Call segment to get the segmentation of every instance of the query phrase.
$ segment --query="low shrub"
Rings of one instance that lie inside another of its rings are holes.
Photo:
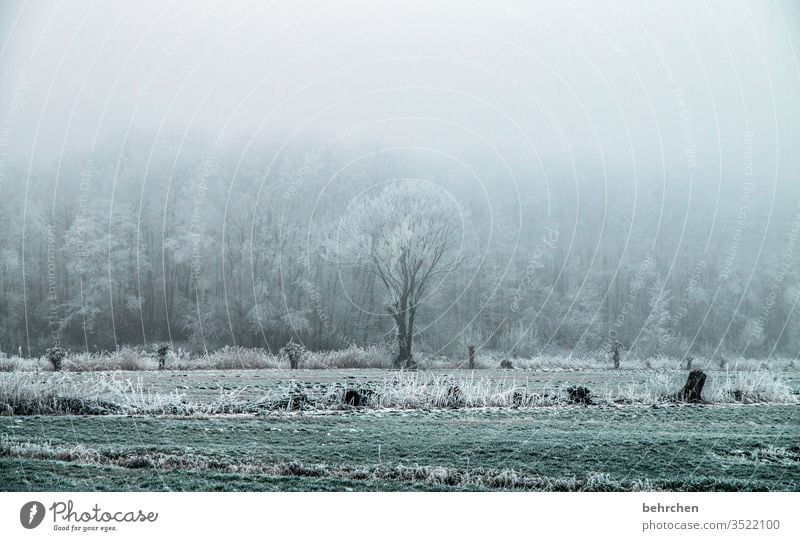
[[[62,367],[63,360],[66,355],[66,351],[61,348],[57,346],[55,346],[48,349],[46,353],[46,359],[50,362],[52,366],[55,371],[60,371]]]
[[[574,386],[567,389],[567,394],[568,398],[571,403],[586,405],[590,405],[593,403],[591,397],[591,391],[587,388],[583,386]]]

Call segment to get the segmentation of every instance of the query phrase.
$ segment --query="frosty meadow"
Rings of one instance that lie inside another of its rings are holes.
[[[800,491],[800,182],[799,50],[800,10],[790,2],[597,2],[325,1],[29,2],[10,0],[0,6],[0,483],[4,491]],[[645,505],[688,501],[682,497],[643,497]],[[93,513],[58,500],[58,514]]]

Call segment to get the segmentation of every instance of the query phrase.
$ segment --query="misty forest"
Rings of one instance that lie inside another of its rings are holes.
[[[754,357],[795,356],[800,350],[800,313],[795,309],[800,291],[796,270],[800,253],[794,246],[800,227],[800,208],[758,186],[744,165],[694,182],[677,171],[606,169],[576,159],[574,172],[531,157],[512,166],[488,152],[457,159],[440,148],[369,148],[355,131],[330,134],[334,141],[298,141],[283,149],[277,140],[252,145],[242,164],[236,151],[194,139],[181,146],[134,144],[121,155],[90,154],[65,156],[62,162],[38,166],[27,178],[24,166],[8,165],[5,181],[2,194],[0,341],[5,352],[40,354],[56,340],[71,349],[95,351],[167,341],[200,352],[231,344],[276,350],[292,338],[317,351],[357,344],[393,343],[399,328],[391,305],[403,296],[359,257],[371,247],[357,245],[385,232],[430,266],[424,219],[442,226],[443,259],[419,296],[395,311],[415,311],[413,348],[433,354],[462,355],[468,344],[519,356],[604,348],[612,338],[634,349],[638,355],[713,353]],[[390,268],[395,254],[375,253]],[[357,210],[383,197],[380,208]]]
[[[800,9],[796,2],[512,0],[229,1],[4,1],[0,3],[0,491],[692,491],[800,491],[800,181],[800,46]],[[351,536],[360,516],[337,530]]]

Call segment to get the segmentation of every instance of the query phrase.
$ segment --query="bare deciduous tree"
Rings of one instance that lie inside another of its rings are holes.
[[[393,182],[374,197],[364,197],[352,203],[339,222],[339,229],[331,248],[339,264],[356,266],[377,276],[386,289],[388,296],[386,308],[396,324],[398,346],[397,365],[403,367],[414,367],[412,351],[415,317],[437,277],[455,271],[462,259],[458,249],[461,237],[457,234],[463,223],[464,213],[458,203],[434,185],[415,180]]]

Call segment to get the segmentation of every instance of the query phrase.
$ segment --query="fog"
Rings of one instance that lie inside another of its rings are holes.
[[[797,146],[797,59],[793,51],[798,9],[793,4],[649,2],[644,6],[617,2],[512,3],[508,2],[231,2],[9,2],[3,7],[2,98],[7,109],[21,74],[29,81],[19,105],[10,154],[58,157],[60,147],[79,148],[117,137],[129,127],[153,141],[164,133],[183,135],[199,132],[223,140],[275,132],[325,134],[347,124],[386,122],[369,130],[371,140],[424,141],[424,120],[402,126],[390,119],[411,116],[449,121],[478,131],[506,153],[557,152],[562,137],[568,138],[574,156],[602,154],[621,162],[682,163],[686,138],[682,130],[686,117],[701,167],[712,169],[740,154],[744,130],[752,129],[763,161]]]
[[[638,355],[791,356],[800,353],[796,243],[800,221],[800,62],[797,56],[800,8],[792,2],[516,2],[506,1],[236,2],[10,1],[0,6],[0,295],[0,351],[37,353],[54,342],[89,350],[166,341],[201,350],[233,344],[274,349],[293,337],[313,350],[392,341],[395,325],[382,308],[385,293],[375,277],[332,261],[325,248],[348,206],[394,179],[422,179],[438,186],[463,207],[463,265],[449,274],[420,309],[416,348],[427,354],[461,355],[468,344],[517,355],[601,350],[617,339]]]

